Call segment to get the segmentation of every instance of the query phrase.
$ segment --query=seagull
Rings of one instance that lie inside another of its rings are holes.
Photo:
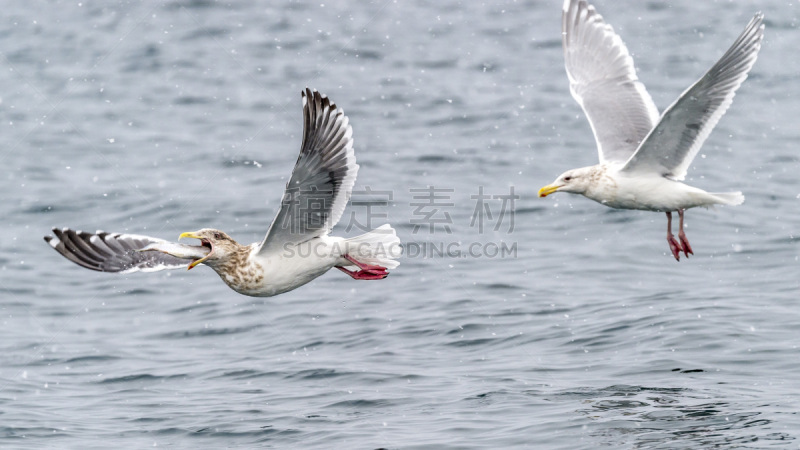
[[[684,210],[700,206],[708,208],[714,205],[739,205],[745,200],[741,192],[710,193],[683,183],[687,170],[707,137],[731,104],[736,91],[746,78],[756,60],[763,37],[763,15],[757,12],[741,34],[715,65],[681,95],[660,116],[652,99],[636,75],[632,58],[621,39],[586,0],[565,0],[562,17],[562,41],[571,94],[582,108],[590,123],[597,145],[600,164],[566,171],[552,183],[541,188],[537,196],[544,197],[556,192],[579,194],[612,208],[645,210],[667,213],[667,240],[673,256],[679,261],[681,251],[688,257],[693,251],[684,231]],[[680,220],[678,239],[672,234],[672,212],[677,212]]]
[[[357,237],[347,238],[329,236],[329,231],[339,221],[349,200],[359,167],[356,163],[353,147],[352,129],[343,111],[319,92],[306,89],[302,93],[304,123],[303,138],[300,154],[285,189],[280,208],[262,242],[243,246],[221,230],[206,228],[181,234],[179,238],[200,239],[200,245],[187,245],[141,235],[101,232],[93,233],[54,228],[55,237],[45,236],[45,241],[68,260],[91,270],[122,273],[147,272],[186,267],[191,269],[201,264],[211,267],[231,289],[243,295],[267,297],[290,291],[313,280],[335,267],[355,280],[378,280],[388,276],[388,269],[396,268],[402,250],[394,229],[386,224]]]

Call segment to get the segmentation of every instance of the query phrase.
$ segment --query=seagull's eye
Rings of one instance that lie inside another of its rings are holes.
[[[570,176],[566,176],[564,179],[564,181],[569,181],[573,178]]]
[[[214,236],[214,238],[218,240],[222,238],[221,234],[217,232],[215,232],[213,236]]]

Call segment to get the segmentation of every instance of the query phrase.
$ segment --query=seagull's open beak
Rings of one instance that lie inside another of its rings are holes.
[[[545,197],[557,191],[561,186],[559,186],[551,184],[543,187],[538,191],[538,197]]]
[[[200,236],[194,232],[186,232],[179,235],[179,240],[185,238],[192,238],[201,240],[202,245],[210,247],[211,251],[206,255],[202,258],[194,260],[188,265],[187,270],[190,270],[196,266],[206,261],[210,256],[213,252],[213,245],[206,239]]]

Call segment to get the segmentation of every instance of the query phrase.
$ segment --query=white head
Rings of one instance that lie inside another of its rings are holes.
[[[596,178],[598,173],[597,166],[586,167],[569,170],[560,175],[554,182],[541,188],[538,192],[538,197],[544,197],[556,192],[567,192],[577,194],[585,194],[593,182]]]

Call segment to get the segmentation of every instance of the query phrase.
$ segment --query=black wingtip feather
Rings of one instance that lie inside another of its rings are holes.
[[[60,254],[67,259],[78,265],[91,270],[103,272],[117,272],[141,270],[149,271],[184,267],[190,262],[164,253],[156,252],[138,252],[137,250],[160,240],[143,236],[101,232],[93,233],[72,230],[68,228],[53,228],[54,236],[44,236],[44,240]]]

